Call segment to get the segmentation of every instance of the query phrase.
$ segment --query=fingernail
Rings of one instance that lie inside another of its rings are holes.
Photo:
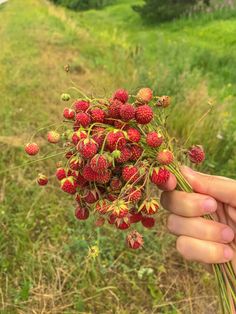
[[[208,198],[204,200],[203,204],[203,208],[205,213],[211,213],[216,211],[217,207],[217,203],[214,199],[210,198]]]
[[[193,175],[194,173],[194,171],[190,168],[186,166],[181,166],[181,170],[188,175],[189,173],[189,175]]]
[[[231,248],[227,247],[225,248],[224,249],[224,256],[226,260],[231,260],[233,257],[233,252]]]
[[[231,242],[232,241],[234,237],[234,233],[232,229],[227,227],[228,228],[223,229],[222,234],[222,239],[227,242]]]

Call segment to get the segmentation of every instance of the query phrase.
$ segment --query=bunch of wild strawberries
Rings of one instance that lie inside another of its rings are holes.
[[[141,88],[135,96],[130,96],[126,90],[118,89],[111,99],[80,99],[75,101],[70,108],[66,107],[63,112],[65,128],[62,134],[55,130],[48,132],[47,138],[49,142],[55,144],[63,142],[65,161],[59,163],[56,172],[56,176],[60,183],[61,188],[64,192],[74,195],[77,203],[74,216],[79,220],[86,220],[91,213],[97,216],[96,225],[101,226],[106,222],[121,230],[129,229],[133,225],[139,222],[146,228],[152,228],[155,224],[155,216],[159,207],[158,193],[153,193],[153,186],[162,187],[169,178],[171,170],[171,164],[175,162],[173,153],[169,148],[168,142],[164,135],[165,131],[159,117],[163,115],[163,109],[169,106],[170,100],[168,96],[154,97],[151,88]],[[127,243],[130,248],[137,249],[143,246],[143,236],[133,229],[127,236]],[[204,151],[200,145],[189,148],[188,155],[190,160],[195,163],[201,163],[205,157]],[[39,151],[39,146],[35,143],[30,142],[25,147],[25,151],[30,155],[36,155]],[[44,185],[48,184],[48,178],[40,173],[37,180],[39,185]],[[61,98],[64,102],[70,100],[70,94],[62,94]]]

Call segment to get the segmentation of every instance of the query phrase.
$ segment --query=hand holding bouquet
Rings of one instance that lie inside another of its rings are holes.
[[[153,228],[156,222],[155,215],[158,211],[160,202],[158,190],[163,188],[170,178],[174,176],[177,183],[177,190],[192,192],[192,187],[183,176],[180,170],[179,163],[187,158],[193,163],[198,164],[204,161],[205,154],[201,146],[197,145],[186,150],[178,148],[166,129],[167,117],[165,108],[170,105],[170,98],[166,96],[154,96],[151,88],[141,88],[136,95],[129,95],[125,89],[118,89],[110,99],[90,98],[85,95],[80,99],[73,101],[72,105],[65,108],[63,112],[64,119],[61,132],[56,129],[48,132],[47,140],[54,145],[58,144],[60,150],[59,154],[64,155],[64,161],[57,163],[56,176],[63,191],[74,196],[76,202],[75,217],[79,220],[87,220],[91,214],[96,216],[96,225],[101,226],[107,222],[118,229],[127,231],[127,244],[132,249],[140,249],[144,244],[143,236],[135,230],[134,226],[139,222],[146,228]],[[231,263],[213,265],[219,285],[223,313],[235,313],[236,291],[236,278]],[[37,155],[40,149],[36,143],[30,142],[25,147],[25,151],[30,155]],[[40,174],[37,180],[39,185],[46,185],[48,181],[46,174]],[[70,94],[64,94],[60,97],[63,101],[70,102]],[[211,215],[207,214],[206,219],[213,219]]]

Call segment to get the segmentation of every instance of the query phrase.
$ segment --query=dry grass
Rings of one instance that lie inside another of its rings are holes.
[[[183,261],[174,248],[174,239],[166,234],[165,226],[165,214],[160,213],[158,228],[145,234],[145,248],[140,252],[136,253],[126,250],[123,245],[124,235],[113,231],[107,226],[101,231],[95,230],[92,223],[77,225],[73,218],[73,210],[70,200],[64,199],[54,186],[50,185],[44,190],[38,190],[31,179],[41,167],[40,163],[36,168],[25,167],[1,176],[0,207],[0,247],[2,254],[0,281],[0,310],[2,314],[21,313],[51,313],[60,314],[87,313],[152,314],[156,313],[171,314],[179,313],[192,314],[216,313],[218,308],[213,278],[201,266]],[[73,15],[60,8],[33,0],[27,0],[27,5],[13,0],[1,13],[3,17],[0,30],[4,43],[0,55],[0,72],[4,79],[0,83],[3,104],[0,109],[3,133],[0,138],[1,148],[3,152],[0,162],[2,168],[18,165],[24,161],[22,145],[26,139],[28,134],[39,126],[53,123],[60,115],[64,105],[56,99],[66,86],[79,86],[88,93],[108,94],[112,89],[123,84],[133,89],[139,82],[147,81],[146,77],[136,64],[142,56],[143,50],[126,42],[127,38],[122,36],[121,45],[115,47],[106,42],[101,41],[101,36],[95,39],[91,31],[79,26]],[[187,123],[194,114],[197,122],[208,108],[209,94],[208,82],[203,80],[190,89],[184,74],[179,84],[184,86],[180,93],[174,95],[175,108],[172,116],[175,134],[186,136],[191,131],[191,126]],[[207,122],[201,121],[197,127],[207,130],[208,138],[203,138],[203,132],[194,131],[194,135],[197,140],[211,146],[210,151],[215,152],[217,143],[212,143],[211,139],[220,121],[213,119]],[[170,75],[169,68],[162,72],[162,81],[156,78],[156,72],[150,69],[149,79],[157,82],[163,90]],[[97,245],[100,250],[99,256],[93,260],[89,255],[90,245]],[[112,64],[104,65],[103,51],[108,52],[108,58]],[[64,64],[70,64],[72,70],[68,76],[63,70]],[[46,164],[45,171],[50,172],[54,165],[54,161]],[[44,141],[45,130],[39,133],[39,140]],[[119,32],[113,34],[112,45],[119,36]],[[219,107],[211,117],[215,117],[224,107]],[[13,63],[17,70],[9,75]],[[107,40],[109,32],[101,35]],[[93,55],[94,46],[98,55]],[[24,39],[19,43],[19,36]],[[125,68],[127,76],[123,75]],[[18,11],[23,13],[17,16]]]

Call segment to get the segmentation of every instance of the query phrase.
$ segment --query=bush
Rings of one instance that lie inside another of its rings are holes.
[[[106,6],[115,2],[115,0],[50,0],[56,4],[61,5],[73,10],[81,10],[96,9],[100,9]]]
[[[145,0],[145,4],[142,6],[133,6],[133,9],[141,15],[146,21],[151,22],[158,22],[169,21],[179,17],[182,15],[187,13],[194,6],[198,4],[199,0]],[[207,5],[209,5],[210,0],[204,0],[203,2]]]

